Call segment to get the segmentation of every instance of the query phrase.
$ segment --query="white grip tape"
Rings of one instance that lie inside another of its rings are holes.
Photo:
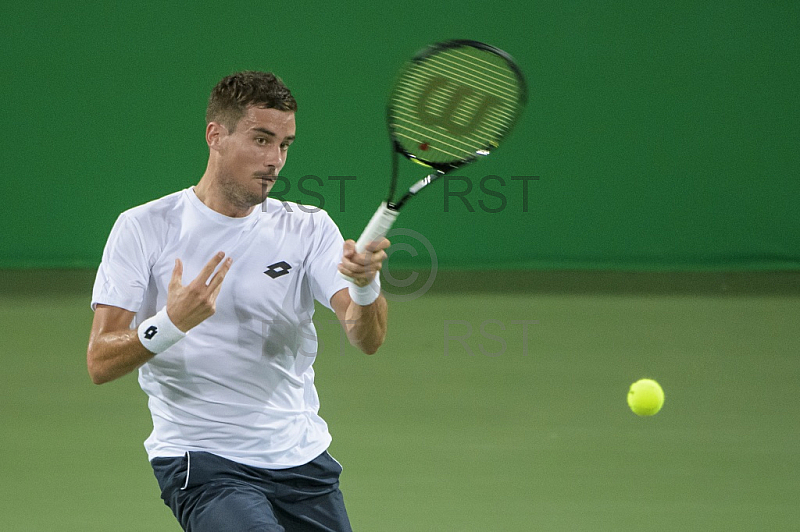
[[[376,211],[372,217],[356,243],[356,252],[363,253],[369,243],[385,236],[397,218],[399,211],[389,209],[386,202],[382,202],[380,206]]]
[[[175,326],[170,319],[166,311],[166,307],[155,315],[141,323],[137,330],[139,338],[144,347],[153,353],[158,354],[164,351],[185,337],[186,334]]]
[[[359,254],[364,252],[368,244],[376,240],[385,236],[391,228],[400,211],[389,209],[385,200],[375,212],[356,243],[356,250]],[[342,274],[342,277],[352,282],[355,281],[350,277]]]

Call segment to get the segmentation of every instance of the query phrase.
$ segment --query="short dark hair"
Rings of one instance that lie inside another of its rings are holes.
[[[219,122],[232,132],[249,107],[272,108],[284,111],[297,112],[297,103],[291,93],[282,80],[272,73],[255,71],[242,71],[223,78],[214,88],[211,93],[206,113],[206,123]]]

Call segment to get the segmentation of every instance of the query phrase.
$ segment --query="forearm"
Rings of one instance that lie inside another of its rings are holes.
[[[140,341],[136,329],[130,329],[103,333],[91,338],[87,354],[87,363],[90,376],[95,384],[101,384],[115,380],[137,369],[152,358],[154,354],[145,348]]]
[[[184,337],[186,332],[214,314],[216,301],[222,282],[232,263],[230,257],[223,263],[224,253],[218,252],[206,265],[197,277],[185,287],[182,283],[183,264],[177,258],[168,288],[167,305],[163,310],[139,325],[145,326],[144,339],[140,339],[138,331],[130,328],[136,312],[109,305],[97,304],[87,352],[87,363],[90,376],[95,383],[100,384],[114,380],[135,370],[151,359],[155,352],[159,354]]]
[[[351,344],[367,354],[374,354],[385,340],[388,320],[388,305],[386,300],[381,294],[371,305],[362,306],[350,301],[346,313],[344,322],[348,339]]]

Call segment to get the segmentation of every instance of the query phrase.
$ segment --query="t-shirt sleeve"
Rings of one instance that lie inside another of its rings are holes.
[[[135,312],[139,312],[148,284],[150,275],[141,230],[135,220],[123,213],[117,220],[112,229],[104,250],[93,288],[91,308],[95,309],[97,304],[111,305]]]
[[[314,228],[313,242],[309,257],[308,270],[312,292],[315,299],[331,310],[331,305],[330,301],[334,294],[340,290],[348,287],[348,281],[339,275],[338,268],[342,256],[344,240],[337,226],[325,211],[319,211],[313,215],[316,221]]]

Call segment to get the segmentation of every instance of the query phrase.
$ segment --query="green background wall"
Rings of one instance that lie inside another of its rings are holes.
[[[477,181],[491,174],[503,179],[487,182],[495,196],[474,189],[467,197],[474,212],[439,186],[404,211],[398,225],[418,232],[430,242],[441,267],[467,267],[696,269],[791,268],[800,267],[800,194],[799,3],[791,2],[609,1],[487,2],[464,0],[456,2],[117,2],[6,2],[0,7],[3,140],[0,268],[97,266],[110,227],[120,211],[195,183],[206,166],[203,113],[208,93],[219,78],[239,69],[275,70],[299,99],[298,138],[283,173],[294,186],[283,197],[327,208],[347,237],[356,237],[382,197],[390,165],[384,121],[385,98],[395,73],[407,57],[431,41],[472,37],[508,50],[523,67],[531,87],[530,106],[508,142],[489,158],[458,174]],[[423,263],[431,259],[397,251],[396,263]],[[527,203],[514,176],[539,176],[529,183]],[[332,176],[354,176],[344,198]],[[406,178],[417,177],[416,168],[405,164]],[[302,193],[295,185],[306,176],[305,187],[314,193]],[[450,190],[463,190],[464,181],[453,180]]]

